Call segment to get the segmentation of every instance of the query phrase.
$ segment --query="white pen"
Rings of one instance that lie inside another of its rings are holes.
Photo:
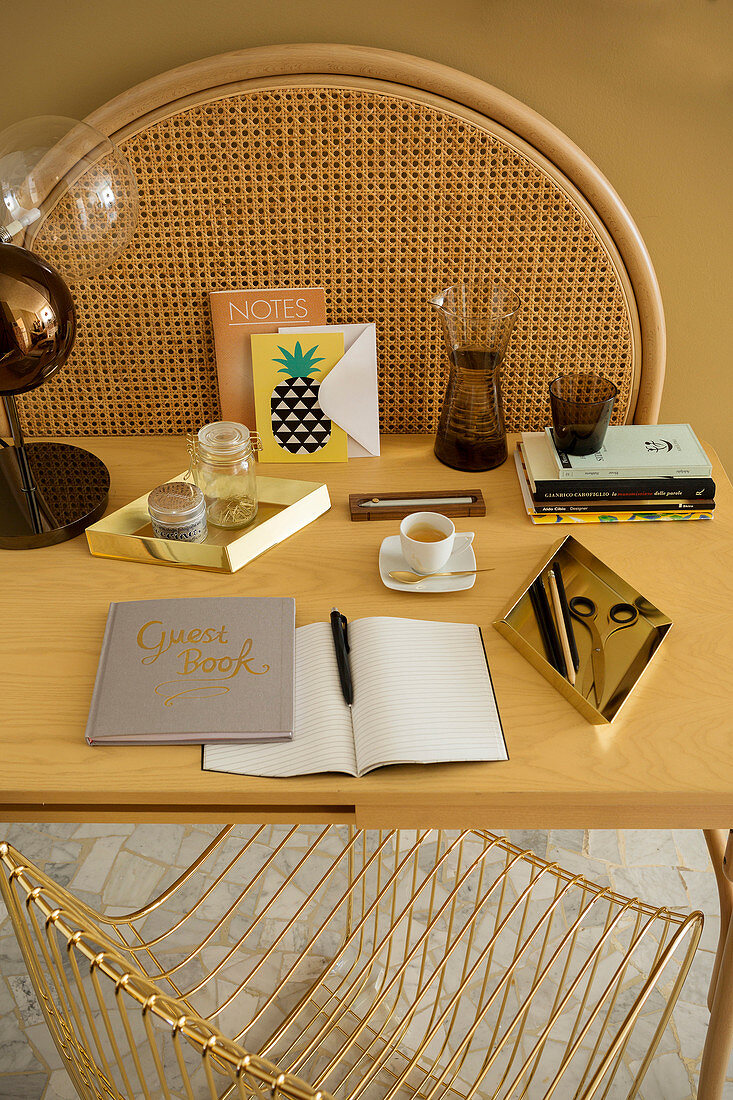
[[[472,496],[458,496],[456,497],[422,498],[388,499],[383,500],[377,497],[359,501],[357,506],[366,508],[389,507],[410,507],[419,505],[471,504],[476,503],[476,498]]]

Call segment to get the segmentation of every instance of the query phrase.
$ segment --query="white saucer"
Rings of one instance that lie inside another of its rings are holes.
[[[402,555],[399,535],[385,538],[380,547],[379,560],[379,570],[382,581],[386,587],[399,591],[410,592],[451,592],[469,589],[474,586],[476,579],[475,575],[463,577],[437,577],[426,576],[425,580],[411,584],[396,581],[389,577],[389,571],[410,569]],[[476,560],[472,546],[470,545],[462,550],[453,554],[441,571],[449,571],[472,570],[476,568]]]

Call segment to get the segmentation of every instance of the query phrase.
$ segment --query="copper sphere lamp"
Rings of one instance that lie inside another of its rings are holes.
[[[107,505],[110,482],[108,470],[98,457],[79,447],[57,442],[25,442],[16,397],[45,384],[66,364],[74,344],[77,314],[67,282],[92,276],[114,261],[130,240],[137,218],[137,189],[130,167],[111,141],[86,124],[54,116],[17,123],[0,134],[0,394],[12,435],[12,445],[0,440],[0,544],[1,548],[26,549],[62,542],[77,535],[102,515]],[[51,252],[54,264],[39,252]]]

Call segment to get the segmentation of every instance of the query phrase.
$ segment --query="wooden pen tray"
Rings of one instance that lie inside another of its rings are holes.
[[[574,538],[570,535],[555,546],[526,584],[512,600],[501,619],[493,624],[541,673],[563,695],[593,724],[607,724],[613,721],[633,691],[672,625],[672,620]],[[606,661],[604,690],[600,703],[596,705],[594,689],[588,693],[583,689],[590,675],[591,649],[590,633],[580,621],[572,620],[579,657],[577,680],[575,687],[549,663],[530,598],[529,587],[539,576],[543,575],[555,559],[559,561],[568,599],[577,596],[590,597],[598,607],[598,624],[602,635],[607,627],[606,610],[616,602],[630,603],[639,611],[638,619],[633,625],[612,634],[604,648]]]
[[[419,511],[430,511],[442,514],[450,518],[472,516],[484,516],[487,512],[481,489],[465,489],[467,490],[371,493],[350,494],[349,499],[351,521],[388,520],[400,519]]]

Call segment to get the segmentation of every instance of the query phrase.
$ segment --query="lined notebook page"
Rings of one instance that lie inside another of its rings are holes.
[[[328,772],[336,772],[357,775],[350,710],[344,701],[341,690],[330,623],[315,623],[295,629],[295,719],[293,740],[287,743],[250,745],[207,745],[204,749],[203,769],[269,777],[283,777]]]
[[[508,757],[479,629],[474,625],[376,617],[356,621],[349,625],[354,693],[353,717],[357,764],[360,775],[380,765],[411,762],[424,763],[465,760],[504,760]]]

